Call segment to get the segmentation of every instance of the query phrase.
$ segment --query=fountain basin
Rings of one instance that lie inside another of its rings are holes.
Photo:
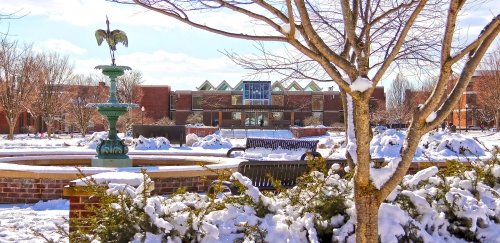
[[[63,197],[63,188],[72,181],[81,177],[79,170],[86,176],[99,173],[120,171],[135,172],[140,172],[142,168],[146,169],[147,173],[155,183],[155,189],[152,193],[161,195],[175,192],[178,188],[183,187],[192,192],[205,192],[213,179],[217,178],[216,174],[206,168],[216,171],[236,171],[239,164],[243,159],[232,158],[189,156],[131,156],[134,167],[122,167],[118,168],[104,167],[89,167],[94,156],[84,155],[49,155],[45,156],[0,157],[0,203],[33,203],[42,200],[49,200]],[[206,167],[201,167],[200,163]]]

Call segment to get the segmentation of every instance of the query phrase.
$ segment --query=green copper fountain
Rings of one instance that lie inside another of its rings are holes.
[[[89,107],[94,107],[98,109],[98,112],[106,117],[108,121],[109,127],[108,137],[100,142],[96,149],[98,157],[92,160],[92,166],[99,167],[128,167],[132,166],[132,161],[128,156],[128,147],[124,144],[124,140],[120,139],[117,135],[116,123],[119,117],[127,112],[131,108],[138,108],[138,104],[122,103],[118,102],[116,91],[116,80],[119,76],[123,75],[125,70],[129,70],[132,68],[125,66],[117,66],[115,63],[115,59],[116,43],[122,43],[126,48],[128,45],[128,40],[125,32],[118,30],[110,31],[108,18],[106,17],[107,30],[100,29],[96,31],[95,36],[99,46],[105,40],[109,47],[111,58],[111,65],[100,65],[95,67],[96,69],[100,69],[104,75],[108,77],[110,81],[110,94],[107,103],[96,103],[88,104]]]

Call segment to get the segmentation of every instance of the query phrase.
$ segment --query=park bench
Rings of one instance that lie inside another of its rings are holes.
[[[297,185],[297,178],[309,171],[312,171],[307,162],[308,161],[301,160],[299,161],[245,161],[240,163],[238,167],[238,172],[247,177],[252,181],[252,185],[262,190],[275,190],[270,178],[274,178],[275,180],[279,180],[284,188],[291,188]],[[227,191],[229,191],[234,195],[239,195],[239,189],[230,181],[226,181],[214,180],[209,188],[208,192],[213,193],[217,184]],[[345,159],[329,159],[325,161],[327,170],[329,170],[333,164],[338,164],[343,168],[347,163]],[[383,163],[384,159],[383,158],[371,159],[375,163]],[[337,172],[341,173],[342,169]]]
[[[253,158],[249,155],[254,152],[256,152],[262,155],[267,155],[272,156],[280,153],[285,154],[289,157],[293,156],[298,154],[297,159],[304,160],[308,153],[314,157],[321,157],[320,153],[316,152],[316,148],[318,140],[289,139],[265,138],[255,138],[249,137],[246,141],[245,147],[234,147],[228,150],[226,156],[231,157],[233,152],[238,151],[246,152],[243,157],[253,159],[259,159],[257,158]]]

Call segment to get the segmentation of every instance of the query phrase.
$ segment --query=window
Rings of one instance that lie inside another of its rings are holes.
[[[284,104],[284,95],[273,95],[272,98],[272,104],[274,105],[283,106]]]
[[[323,95],[312,95],[312,110],[315,111],[323,111],[323,103],[324,105],[323,99]]]
[[[254,105],[260,104],[263,105],[268,105],[271,101],[271,81],[243,81],[243,104]]]
[[[195,110],[202,110],[202,96],[198,95],[193,95],[192,98],[192,109]]]
[[[243,101],[243,96],[241,95],[232,95],[232,105],[241,105],[243,104],[242,99]]]
[[[232,118],[232,120],[241,120],[241,112],[232,112],[231,116]]]
[[[170,108],[171,110],[175,110],[177,97],[176,95],[171,95],[170,98]]]

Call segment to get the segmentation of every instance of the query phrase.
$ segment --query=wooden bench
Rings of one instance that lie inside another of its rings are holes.
[[[245,147],[234,147],[228,150],[226,156],[231,157],[232,153],[236,151],[242,151],[244,152],[250,149],[254,149],[261,148],[271,151],[276,151],[280,149],[285,150],[303,152],[299,160],[304,160],[308,153],[314,157],[321,157],[320,153],[316,152],[316,147],[319,141],[317,140],[311,140],[289,139],[265,138],[247,138]]]
[[[238,172],[247,177],[252,181],[252,185],[262,190],[275,190],[276,188],[272,184],[269,175],[276,180],[281,181],[281,185],[285,188],[291,188],[297,185],[297,178],[311,170],[311,169],[306,161],[301,160],[299,161],[249,161],[241,162],[238,167]],[[208,192],[212,194],[217,184],[230,191],[234,195],[239,194],[239,189],[231,181],[221,181],[217,180],[212,182],[211,186],[209,188]],[[325,161],[327,170],[329,170],[333,164],[339,164],[342,168],[346,166],[347,162],[345,159],[330,159]],[[373,162],[378,163],[383,163],[384,159],[382,158],[378,158],[376,159],[372,159]]]

